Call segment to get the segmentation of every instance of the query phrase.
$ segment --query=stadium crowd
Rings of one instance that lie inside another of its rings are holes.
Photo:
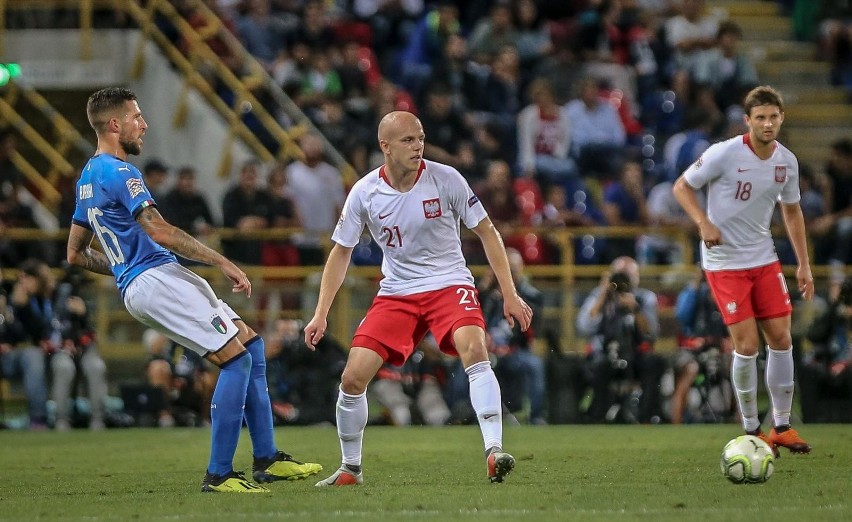
[[[523,278],[523,264],[558,264],[560,251],[545,238],[515,233],[521,227],[691,225],[671,194],[672,181],[711,144],[743,132],[742,95],[761,81],[741,41],[745,29],[708,8],[704,0],[569,0],[558,2],[527,0],[426,1],[204,0],[206,4],[359,174],[378,166],[373,128],[391,110],[413,111],[422,121],[427,141],[426,158],[455,166],[469,182],[514,252],[515,278]],[[299,139],[304,158],[271,166],[252,161],[239,166],[233,186],[221,201],[208,201],[194,183],[202,177],[192,167],[171,165],[168,157],[144,164],[145,181],[165,219],[203,240],[218,226],[248,232],[274,227],[295,227],[301,231],[287,239],[262,241],[234,238],[222,244],[225,254],[241,264],[267,266],[323,264],[322,244],[336,224],[347,189],[337,169],[326,161],[320,137],[310,133]],[[825,165],[801,165],[802,206],[815,252],[814,263],[844,268],[852,259],[852,138],[834,142]],[[2,232],[6,227],[39,227],[39,218],[22,195],[23,178],[10,161],[18,137],[6,128],[0,130],[0,266],[25,269],[33,258],[58,268],[63,253],[45,243],[9,241]],[[528,406],[529,422],[547,422],[543,360],[529,350],[531,339],[508,332],[498,316],[488,327],[496,359],[501,361],[509,412]],[[441,383],[441,422],[465,420],[465,408],[454,401],[453,367],[422,345],[415,367],[380,372],[380,379],[408,387],[382,386],[392,422],[430,421],[430,412],[398,413],[433,383]],[[286,421],[320,422],[329,419],[309,409],[329,406],[294,383],[292,372],[320,356],[329,365],[341,364],[337,345],[312,355],[299,351],[287,325],[275,324],[270,356],[277,417]],[[578,404],[590,420],[667,420],[656,394],[663,368],[642,350],[651,377],[638,376],[642,405],[631,411],[631,393],[609,386],[620,355],[594,349],[586,378],[602,401],[612,391],[620,403]],[[832,65],[832,82],[852,90],[851,17],[833,2],[811,2],[812,12],[793,2],[782,2],[793,13],[797,37],[817,40]],[[639,238],[596,240],[577,249],[576,263],[616,266],[626,258],[642,264],[692,263],[673,248],[670,238],[650,233]],[[56,343],[56,327],[24,335],[9,319],[3,325],[4,365],[13,343],[49,352],[68,353],[85,374],[95,403],[99,395],[97,351],[76,333]],[[24,377],[33,428],[46,426],[46,369],[22,353],[15,366]],[[238,76],[248,72],[244,59],[221,37],[207,43]],[[62,26],[68,15],[62,10],[53,17],[17,15],[6,21],[12,27]],[[176,9],[198,30],[209,22],[192,2],[173,0]],[[355,264],[379,264],[377,249],[366,240],[353,253]],[[180,48],[189,51],[187,42],[167,18],[157,25]],[[15,282],[1,302],[8,311],[26,305]],[[278,146],[249,113],[244,120],[272,151]],[[603,337],[581,313],[579,328],[594,346]],[[151,378],[174,398],[172,367]],[[54,354],[54,396],[65,405],[68,392],[57,389],[59,358]],[[199,397],[192,423],[203,423],[207,398]],[[659,325],[651,322],[636,345],[652,342]],[[92,409],[91,427],[103,426],[102,404]],[[112,14],[99,18],[101,24],[113,26],[128,22]],[[70,219],[74,195],[68,194],[61,220]],[[677,372],[697,370],[692,358],[676,365]],[[481,264],[484,255],[471,246],[468,262]],[[778,240],[782,263],[791,260],[791,250]],[[67,411],[59,409],[56,427],[68,426]],[[174,418],[164,406],[160,424],[170,425]],[[219,205],[223,221],[217,223],[209,205]],[[224,85],[214,85],[224,99],[234,98]],[[628,268],[630,287],[639,288],[635,271]],[[289,117],[277,114],[285,128]],[[191,372],[205,370],[197,362]]]

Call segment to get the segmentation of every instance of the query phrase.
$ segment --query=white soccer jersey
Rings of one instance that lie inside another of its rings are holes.
[[[772,156],[766,160],[760,159],[752,149],[747,135],[741,135],[710,146],[697,161],[684,172],[686,182],[697,190],[708,184],[707,211],[709,220],[720,229],[722,244],[709,249],[701,243],[702,266],[707,270],[734,270],[763,266],[778,260],[770,230],[770,223],[777,202],[791,204],[800,201],[798,162],[794,154],[778,142]]]
[[[391,186],[384,172],[384,166],[374,170],[355,183],[346,200],[341,217],[332,236],[333,241],[347,247],[353,247],[358,243],[365,224],[383,252],[382,272],[384,276],[380,285],[379,295],[407,295],[459,285],[474,285],[473,278],[467,266],[461,250],[460,221],[470,228],[477,226],[488,214],[466,181],[456,169],[439,163],[423,160],[415,185],[407,192],[400,192]]]

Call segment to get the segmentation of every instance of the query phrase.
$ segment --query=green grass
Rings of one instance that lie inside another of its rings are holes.
[[[852,429],[843,425],[806,425],[800,430],[815,448],[809,456],[783,454],[770,481],[761,485],[733,485],[722,477],[717,460],[725,443],[740,433],[736,425],[698,425],[690,426],[562,426],[506,428],[505,447],[517,457],[517,468],[502,485],[487,483],[480,436],[477,427],[413,428],[369,427],[364,438],[364,486],[321,490],[312,485],[339,466],[339,446],[334,428],[282,428],[276,432],[278,443],[298,458],[320,462],[326,468],[321,475],[305,481],[270,484],[270,495],[200,494],[200,483],[208,457],[209,431],[202,429],[137,429],[66,433],[0,432],[0,520],[127,521],[169,520],[226,521],[289,519],[294,520],[646,520],[743,521],[772,520],[852,520]],[[235,464],[238,469],[250,469],[249,435],[244,431]]]

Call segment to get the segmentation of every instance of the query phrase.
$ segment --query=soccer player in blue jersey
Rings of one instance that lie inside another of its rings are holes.
[[[232,292],[251,294],[251,284],[245,273],[232,262],[163,219],[137,168],[127,162],[128,155],[139,155],[148,126],[141,113],[135,93],[124,88],[107,88],[92,94],[87,103],[87,117],[98,138],[97,151],[84,168],[76,186],[76,207],[71,225],[67,249],[67,261],[94,272],[114,276],[128,311],[139,321],[198,353],[220,367],[220,373],[211,404],[212,435],[210,460],[202,484],[203,492],[268,492],[265,487],[254,484],[233,469],[233,461],[244,416],[248,426],[253,448],[253,477],[256,482],[301,479],[317,473],[323,468],[318,464],[298,462],[274,444],[271,407],[268,393],[263,339],[244,323],[230,307],[217,297],[206,281],[178,263],[175,255],[217,267],[233,282]],[[91,248],[93,238],[98,237],[103,253]]]

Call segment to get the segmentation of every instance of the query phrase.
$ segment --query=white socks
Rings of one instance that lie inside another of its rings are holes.
[[[336,412],[337,428],[341,446],[342,458],[342,463],[347,465],[360,466],[362,457],[362,443],[364,430],[366,426],[368,417],[368,407],[366,392],[358,395],[349,395],[340,390],[338,398]]]
[[[732,381],[742,419],[742,425],[746,431],[751,432],[760,428],[760,421],[758,417],[757,394],[757,371],[756,362],[757,354],[750,356],[745,356],[735,352],[732,362],[732,369],[731,373]]]
[[[499,386],[489,361],[481,361],[464,369],[469,378],[470,399],[478,420],[483,437],[485,450],[495,447],[502,448],[502,419],[501,394]]]
[[[772,404],[774,426],[783,426],[789,424],[794,392],[794,365],[792,348],[785,350],[776,350],[767,346],[767,362],[765,380]]]

